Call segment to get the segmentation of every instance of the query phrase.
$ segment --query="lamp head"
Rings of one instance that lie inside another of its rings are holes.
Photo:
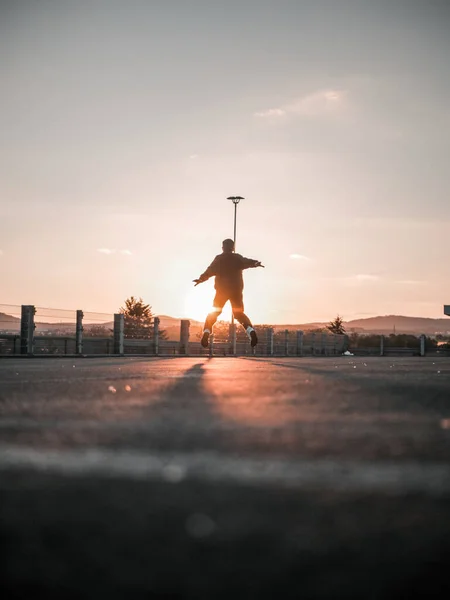
[[[240,200],[244,199],[243,197],[239,196],[231,196],[226,199],[232,200],[233,204],[237,205],[240,201]]]

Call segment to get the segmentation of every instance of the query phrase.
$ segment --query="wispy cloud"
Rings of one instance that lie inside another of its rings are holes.
[[[285,107],[286,111],[297,115],[310,116],[331,112],[341,107],[346,93],[340,90],[326,90],[322,91],[318,91],[312,94],[303,97]]]
[[[381,281],[381,277],[377,275],[373,274],[360,273],[358,274],[334,278],[326,278],[326,280],[332,280],[339,281],[345,284],[352,285],[358,285],[374,283]]]
[[[350,278],[351,279],[357,282],[363,283],[368,282],[372,282],[379,281],[380,277],[376,275],[370,274],[358,274]]]
[[[287,113],[284,109],[278,108],[272,108],[260,111],[254,113],[254,116],[259,117],[265,118],[270,117],[279,117],[283,116]]]
[[[194,153],[195,154],[192,154],[188,157],[192,160],[195,160],[199,158],[199,155]]]
[[[0,248],[0,256],[3,255],[3,252]]]
[[[108,255],[119,253],[123,255],[131,256],[132,252],[128,249],[123,249],[118,251],[115,249],[104,248],[101,248],[97,249],[98,252],[103,254]]]
[[[419,280],[400,280],[396,283],[403,285],[421,285],[426,283],[425,281]]]
[[[265,118],[279,118],[287,115],[310,116],[314,116],[332,113],[338,110],[343,106],[347,93],[345,90],[330,89],[328,90],[320,90],[304,96],[297,99],[292,102],[273,108],[262,110],[254,113],[254,117]]]
[[[312,260],[310,258],[306,256],[301,254],[293,253],[294,254],[290,254],[289,258],[293,260],[308,261]]]

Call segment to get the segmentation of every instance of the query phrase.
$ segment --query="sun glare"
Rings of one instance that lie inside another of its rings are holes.
[[[185,308],[184,312],[186,317],[189,318],[200,321],[204,321],[208,313],[212,311],[213,307],[213,301],[215,293],[213,281],[209,281],[195,287],[187,294],[185,302]],[[231,317],[231,308],[228,302],[219,318],[221,320],[230,321]]]

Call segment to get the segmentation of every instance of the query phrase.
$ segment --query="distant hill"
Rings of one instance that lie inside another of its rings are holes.
[[[20,318],[12,316],[2,312],[0,312],[0,331],[19,332],[20,330]]]
[[[344,327],[348,333],[354,332],[364,334],[379,334],[388,335],[392,333],[420,335],[421,334],[433,335],[438,333],[445,334],[450,334],[450,318],[444,318],[435,319],[431,318],[412,317],[397,315],[386,315],[354,320],[344,322]],[[305,331],[315,329],[325,328],[329,322],[315,322],[313,323],[291,325],[274,325],[274,329],[277,331],[285,329],[301,329]]]
[[[177,318],[165,315],[158,315],[160,320],[160,326],[163,328],[175,326],[179,326],[181,321],[181,318]],[[201,325],[204,323],[186,317],[190,322],[191,326]]]
[[[381,334],[388,335],[394,332],[394,326],[396,333],[405,333],[419,335],[423,333],[429,335],[440,334],[450,334],[450,318],[435,319],[429,318],[412,317],[392,315],[388,315],[348,321],[344,323],[346,329],[349,334],[353,331],[363,334]],[[176,318],[166,315],[160,315],[160,327],[166,331],[170,340],[178,340],[180,329],[180,318]],[[274,330],[278,331],[287,329],[292,330],[303,330],[305,331],[324,328],[329,323],[328,322],[316,322],[300,324],[277,324],[273,325]],[[191,339],[194,339],[197,334],[202,331],[203,323],[189,318]]]
[[[348,333],[354,332],[362,334],[381,334],[388,335],[394,332],[398,334],[403,333],[417,335],[423,334],[432,335],[439,334],[450,335],[450,318],[440,318],[436,319],[430,318],[412,317],[397,315],[387,315],[347,321],[344,325]],[[160,315],[160,327],[166,331],[170,340],[178,340],[179,336],[181,319],[165,315]],[[277,324],[273,325],[275,331],[286,330],[302,330],[307,331],[324,328],[329,322],[311,322],[313,323],[285,324]],[[20,332],[20,318],[0,312],[0,331]],[[57,330],[64,330],[73,331],[76,323],[48,323],[37,321],[38,329]],[[195,339],[196,335],[201,331],[203,326],[202,322],[190,319],[190,327],[191,339]],[[113,329],[113,322],[105,323],[98,324]],[[88,328],[95,324],[86,324],[84,329]]]
[[[73,322],[53,323],[47,323],[44,321],[36,320],[36,327],[37,333],[44,330],[49,332],[54,331],[60,334],[62,333],[70,335],[73,335],[75,330],[75,319]],[[165,330],[170,340],[179,340],[180,330],[180,318],[176,318],[166,315],[160,315],[160,328]],[[20,318],[0,312],[0,332],[16,333],[20,333]],[[100,326],[109,329],[113,329],[113,321],[108,322],[96,323],[90,323],[84,324],[84,329],[87,333],[91,327]],[[190,319],[191,326],[190,330],[193,337],[202,329],[203,324],[198,321]]]
[[[450,333],[450,318],[440,318],[436,319],[430,318],[413,317],[394,315],[387,315],[349,321],[345,325],[348,331],[361,329],[367,333],[389,334],[393,333],[420,334],[426,334],[431,335],[440,333],[445,335]]]

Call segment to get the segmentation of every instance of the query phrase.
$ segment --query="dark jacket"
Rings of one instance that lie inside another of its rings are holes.
[[[217,255],[210,265],[200,277],[198,281],[202,282],[215,275],[215,286],[216,290],[241,290],[244,288],[242,270],[259,266],[260,262],[257,260],[246,258],[239,254],[232,252],[226,252]]]

